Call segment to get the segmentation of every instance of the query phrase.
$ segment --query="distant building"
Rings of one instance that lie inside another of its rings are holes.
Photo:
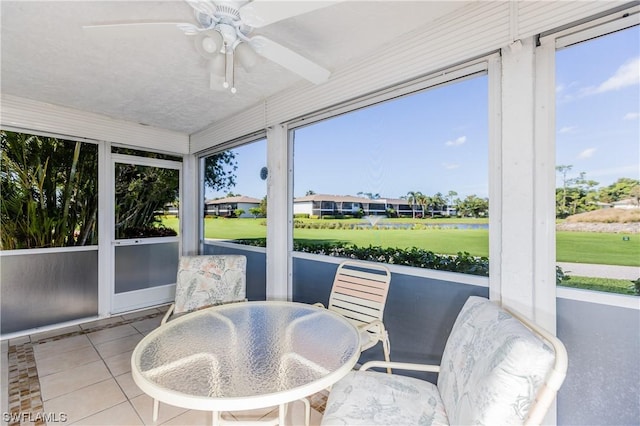
[[[409,217],[424,215],[422,206],[418,205],[411,206],[405,199],[373,199],[351,196],[342,196],[323,194],[314,194],[306,196],[295,198],[293,208],[295,214],[307,214],[320,217],[330,215],[358,215],[361,211],[364,216],[371,215],[386,215],[388,209],[393,209],[398,216]]]
[[[229,217],[234,215],[235,210],[240,209],[244,210],[244,213],[238,217],[245,218],[251,218],[255,216],[250,213],[250,209],[260,206],[261,200],[246,196],[236,196],[232,197],[228,197],[219,199],[205,200],[205,215]]]
[[[640,204],[636,198],[630,198],[622,200],[610,203],[613,208],[620,209],[636,209],[640,208]]]

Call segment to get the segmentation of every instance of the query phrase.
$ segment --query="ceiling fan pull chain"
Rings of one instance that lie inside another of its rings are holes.
[[[228,66],[227,57],[228,59],[227,50],[227,45],[225,42],[224,47],[225,45],[224,54],[224,65],[225,63],[224,70],[225,70],[224,75],[224,81],[223,86],[225,89],[229,87],[228,76]]]
[[[231,85],[232,85],[230,90],[232,94],[236,94],[237,90],[235,86],[235,67],[234,54],[232,49],[230,56],[231,68]]]

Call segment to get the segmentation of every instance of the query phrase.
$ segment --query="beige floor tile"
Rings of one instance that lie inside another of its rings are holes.
[[[162,319],[162,316],[158,316],[158,317],[146,319],[144,320],[135,322],[131,324],[135,329],[144,334],[148,333],[148,332],[153,330],[160,326],[160,323]]]
[[[126,397],[119,387],[114,379],[109,379],[44,402],[44,412],[55,413],[65,413],[68,419],[68,423],[73,423],[85,418],[93,415],[126,401]]]
[[[79,366],[71,371],[64,371],[46,376],[40,378],[40,385],[43,402],[77,390],[103,381],[112,377],[102,360]]]
[[[131,400],[131,401],[138,414],[143,420],[144,424],[149,425],[155,424],[152,422],[153,399],[147,395],[143,394]],[[159,412],[157,424],[162,424],[182,414],[187,411],[186,409],[174,406],[164,403],[160,403],[159,408]]]
[[[140,334],[129,336],[114,340],[113,340],[96,345],[96,348],[101,356],[105,359],[112,357],[119,354],[133,350],[137,344],[144,336]]]
[[[303,403],[299,401],[294,402],[289,404],[286,420],[286,424],[291,425],[305,425],[305,407]],[[322,414],[312,408],[310,411],[310,426],[317,426],[321,424]]]
[[[40,378],[52,374],[71,369],[77,368],[78,366],[101,360],[101,359],[97,352],[93,346],[88,346],[68,352],[45,356],[37,354],[35,355],[37,366],[38,374]]]
[[[91,346],[91,343],[87,337],[83,335],[78,335],[62,339],[33,345],[34,355],[41,360],[47,357],[78,350],[85,347]]]
[[[50,338],[74,332],[81,331],[80,327],[77,325],[73,325],[75,326],[70,326],[61,328],[33,334],[30,336],[31,342],[35,342]]]
[[[111,373],[114,377],[131,371],[131,356],[133,351],[128,351],[114,356],[106,359],[104,361]]]
[[[89,329],[96,328],[109,325],[122,322],[124,319],[120,316],[113,316],[115,317],[106,318],[82,324],[79,325],[84,331]]]
[[[97,331],[93,332],[87,334],[87,336],[94,345],[96,345],[110,341],[133,335],[140,334],[134,327],[129,324],[123,324],[125,325],[118,326]]]
[[[152,309],[148,309],[140,311],[130,313],[122,315],[123,319],[129,320],[138,318],[152,314],[156,314],[159,311],[155,308],[150,308]]]
[[[164,426],[189,426],[212,425],[212,414],[211,412],[196,410],[189,410],[179,415],[162,424]]]
[[[23,337],[14,338],[9,340],[8,343],[8,344],[13,345],[19,345],[30,342],[30,336],[21,336]],[[3,343],[5,342],[7,341],[3,341]]]
[[[143,394],[143,392],[135,383],[131,374],[132,373],[126,373],[115,377],[117,382],[127,397],[128,399],[132,399],[138,396]]]
[[[82,419],[73,424],[75,425],[97,425],[120,426],[139,426],[144,424],[128,400],[124,402],[93,415]]]
[[[279,414],[278,407],[268,407],[264,408],[252,410],[238,411],[230,412],[224,415],[234,419],[241,422],[248,422],[258,420],[265,418],[277,418]]]

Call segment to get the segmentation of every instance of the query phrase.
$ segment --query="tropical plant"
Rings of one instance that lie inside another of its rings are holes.
[[[98,240],[97,220],[98,204],[98,146],[94,144],[2,130],[0,144],[1,163],[0,172],[0,224],[1,248],[5,250],[29,248],[56,247],[96,244]],[[179,176],[177,170],[118,163],[115,169],[115,218],[116,234],[119,239],[128,235],[144,236],[175,235],[175,231],[161,228],[158,216],[164,213],[166,204],[178,204]],[[205,181],[208,186],[217,190],[227,189],[235,184],[236,156],[231,150],[208,157],[205,161]],[[118,153],[163,158],[161,154],[133,152],[121,148]]]
[[[1,207],[1,246],[3,250],[31,248],[71,246],[97,243],[98,178],[97,173],[98,150],[96,145],[74,141],[70,141],[2,130],[0,134],[1,158],[1,170],[0,174],[2,202]]]
[[[148,230],[148,236],[155,235],[153,229],[160,224],[159,214],[163,211],[165,204],[177,200],[179,193],[179,170],[139,165],[117,163],[115,169],[115,226],[116,238],[127,238],[132,233],[131,229],[138,230],[137,237],[146,236],[144,230]]]

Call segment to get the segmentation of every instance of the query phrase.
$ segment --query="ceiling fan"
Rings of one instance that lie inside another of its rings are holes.
[[[82,26],[86,30],[147,25],[166,25],[177,26],[186,36],[193,37],[195,48],[200,55],[209,61],[208,66],[210,73],[210,85],[212,89],[222,87],[236,94],[235,79],[235,62],[239,63],[248,72],[257,62],[259,55],[276,63],[315,84],[319,84],[329,79],[330,71],[288,48],[264,36],[251,34],[255,28],[260,28],[281,20],[299,15],[334,4],[338,1],[311,1],[277,2],[263,0],[239,1],[185,0],[194,10],[196,23],[141,22]]]

